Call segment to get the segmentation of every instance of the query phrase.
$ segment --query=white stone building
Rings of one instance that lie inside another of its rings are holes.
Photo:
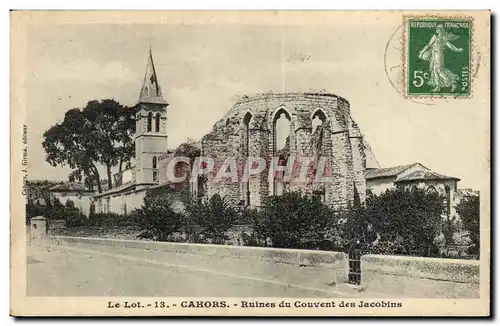
[[[419,163],[385,168],[367,169],[365,176],[366,177],[367,195],[377,195],[382,193],[389,189],[398,187],[403,187],[409,190],[416,189],[424,189],[429,192],[436,192],[445,198],[446,204],[446,212],[447,216],[456,216],[456,206],[459,200],[457,184],[460,180],[459,178],[440,174],[433,171]]]
[[[89,215],[90,211],[89,209],[95,192],[87,189],[83,184],[77,183],[64,183],[54,186],[49,189],[49,194],[51,202],[57,199],[62,205],[66,205],[67,201],[71,201],[74,203],[75,207],[82,211],[83,214],[87,216]]]

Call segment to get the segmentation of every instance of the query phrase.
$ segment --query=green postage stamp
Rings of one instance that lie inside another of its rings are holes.
[[[469,97],[471,93],[471,74],[472,32],[473,26],[472,19],[447,17],[427,17],[408,17],[405,22],[405,61],[404,77],[407,96],[412,97],[444,97]]]

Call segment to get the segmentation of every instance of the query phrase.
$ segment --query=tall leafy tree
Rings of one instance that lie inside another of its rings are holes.
[[[436,237],[442,229],[442,216],[445,210],[445,206],[441,197],[436,193],[427,193],[423,190],[419,189],[414,191],[410,191],[403,189],[393,189],[377,196],[373,196],[368,199],[366,205],[367,214],[371,223],[376,231],[380,233],[384,241],[394,241],[399,238],[403,240],[403,245],[405,249],[405,254],[421,256],[432,256],[436,248],[434,242]]]
[[[156,196],[148,194],[145,198],[144,203],[140,209],[136,211],[139,218],[143,223],[146,229],[140,236],[142,238],[147,238],[159,241],[168,241],[169,237],[175,232],[178,231],[181,225],[181,215],[172,209],[172,204],[168,197],[164,196]]]
[[[95,100],[88,102],[84,109],[75,108],[66,112],[64,120],[48,129],[44,134],[43,146],[46,152],[46,161],[53,166],[62,165],[68,165],[72,170],[69,176],[70,181],[84,181],[87,187],[96,185],[100,194],[102,190],[98,166],[103,165],[106,169],[108,184],[110,189],[112,186],[111,169],[118,165],[120,172],[124,163],[128,163],[133,156],[135,149],[131,136],[135,131],[134,108],[126,107],[111,99],[99,101]]]
[[[479,254],[480,242],[480,205],[479,196],[465,196],[462,200],[457,207],[457,211],[462,220],[462,223],[465,229],[468,231],[470,239],[474,245],[473,253]]]
[[[265,240],[269,239],[273,247],[284,248],[309,248],[314,249],[332,237],[332,230],[337,224],[336,216],[332,210],[322,203],[320,197],[299,192],[287,192],[280,196],[272,196],[265,199],[259,213],[260,216],[256,218],[254,228],[258,238]]]

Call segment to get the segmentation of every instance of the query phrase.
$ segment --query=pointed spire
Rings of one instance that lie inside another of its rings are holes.
[[[139,103],[167,104],[168,104],[163,98],[161,90],[156,73],[153,61],[151,47],[150,45],[150,49],[146,69],[145,75],[140,94]]]

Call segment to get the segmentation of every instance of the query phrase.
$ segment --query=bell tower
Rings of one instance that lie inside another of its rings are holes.
[[[155,69],[151,49],[149,54],[144,78],[140,93],[139,100],[135,107],[136,111],[135,158],[136,156],[136,185],[137,189],[153,185],[158,183],[160,178],[158,174],[158,157],[167,152],[167,108],[168,104],[163,98]]]

